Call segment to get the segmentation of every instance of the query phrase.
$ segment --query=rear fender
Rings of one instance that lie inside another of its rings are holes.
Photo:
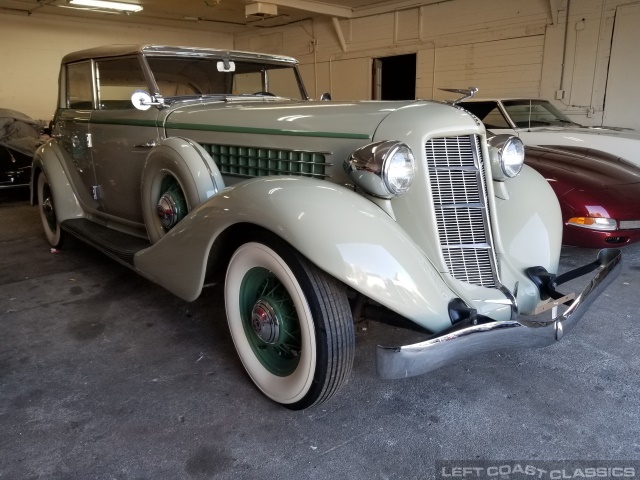
[[[210,249],[216,240],[226,229],[238,224],[253,224],[268,230],[282,238],[318,267],[352,288],[429,330],[436,331],[449,327],[448,302],[455,296],[411,238],[381,209],[363,197],[344,187],[314,179],[281,177],[253,179],[222,190],[192,212],[153,246],[135,254],[135,267],[145,275],[185,300],[194,300],[201,292]],[[225,264],[215,268],[226,268]]]
[[[31,200],[32,204],[37,204],[37,193],[36,189],[38,176],[40,172],[44,172],[47,178],[53,197],[56,215],[58,223],[68,219],[85,217],[85,215],[77,196],[72,186],[64,166],[62,153],[56,141],[52,140],[38,148],[34,155],[32,167],[31,194]]]

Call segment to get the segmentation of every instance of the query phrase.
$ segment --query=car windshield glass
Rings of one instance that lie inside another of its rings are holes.
[[[536,127],[541,126],[576,126],[578,124],[570,120],[549,102],[544,100],[509,100],[502,102],[505,110],[515,125],[520,128]]]
[[[274,96],[298,99],[302,99],[302,94],[298,82],[295,68],[291,64],[241,60],[231,60],[226,69],[231,71],[225,71],[224,62],[218,58],[200,58],[146,57],[162,96],[166,98],[185,96],[220,95],[251,95]]]
[[[509,124],[500,111],[495,101],[475,101],[471,102],[462,102],[460,105],[467,110],[479,118],[484,124],[486,128],[502,129],[511,128]]]

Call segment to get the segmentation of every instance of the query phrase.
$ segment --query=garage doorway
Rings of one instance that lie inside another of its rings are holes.
[[[377,58],[373,60],[373,87],[372,98],[375,100],[414,100],[416,87],[416,68],[417,54],[405,54],[396,56]]]

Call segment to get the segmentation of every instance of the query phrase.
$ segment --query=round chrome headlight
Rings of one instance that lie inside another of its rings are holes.
[[[416,169],[414,156],[411,150],[406,144],[396,141],[382,141],[369,144],[354,151],[344,165],[345,170],[350,176],[355,184],[371,195],[382,198],[389,198],[401,196],[408,191],[414,178]]]
[[[492,168],[492,172],[494,180],[502,181],[517,176],[521,171],[525,156],[524,145],[521,140],[517,137],[506,134],[492,136],[488,139]]]
[[[396,196],[400,196],[407,192],[410,187],[414,177],[415,171],[415,161],[412,152],[408,146],[399,142],[387,155],[383,164],[383,179],[390,193]]]

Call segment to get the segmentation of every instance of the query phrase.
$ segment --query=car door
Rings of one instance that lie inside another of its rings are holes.
[[[58,138],[66,155],[66,161],[69,166],[75,167],[71,173],[73,183],[84,203],[93,208],[98,209],[99,205],[92,201],[96,179],[90,144],[89,123],[94,105],[94,89],[92,65],[91,61],[83,61],[66,65],[61,78],[61,103],[54,120],[53,131],[54,136]]]
[[[135,109],[131,101],[131,95],[137,90],[150,91],[140,62],[137,56],[96,60],[97,94],[97,107],[91,117],[90,128],[93,159],[97,182],[97,190],[104,212],[122,221],[134,223],[134,225],[143,224],[140,196],[140,183],[145,160],[151,148],[160,141],[157,120],[159,110],[153,107],[145,111]]]

